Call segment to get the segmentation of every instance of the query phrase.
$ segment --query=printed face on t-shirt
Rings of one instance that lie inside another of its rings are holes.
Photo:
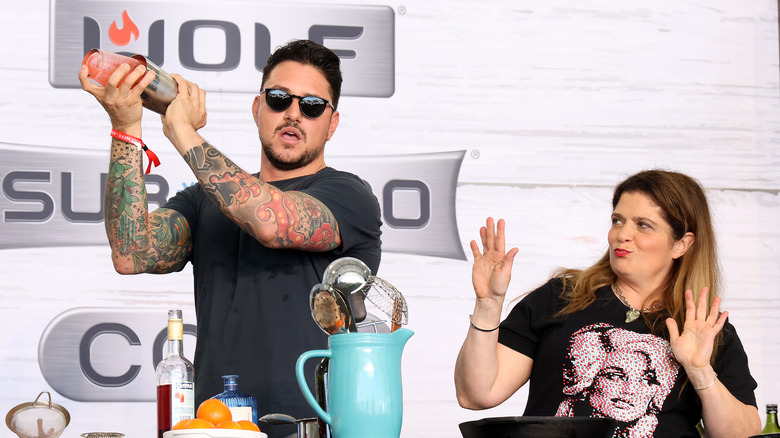
[[[651,401],[659,388],[659,383],[655,376],[655,370],[650,368],[648,355],[640,351],[615,351],[607,355],[603,367],[597,374],[591,388],[590,403],[596,412],[608,417],[624,422],[634,421],[648,412]]]
[[[583,416],[612,418],[622,423],[614,436],[631,438],[651,436],[658,424],[657,417],[672,389],[680,367],[673,358],[668,341],[650,334],[643,334],[615,327],[609,324],[599,323],[584,327],[571,335],[566,360],[563,364],[564,400],[560,403],[556,416]]]

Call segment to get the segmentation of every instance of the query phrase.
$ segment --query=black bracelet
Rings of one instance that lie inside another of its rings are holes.
[[[473,323],[472,319],[473,315],[469,315],[470,325],[475,329],[479,331],[489,333],[487,332],[492,332],[498,329],[500,327],[498,326],[494,327],[496,328],[489,329],[485,329],[478,327]]]

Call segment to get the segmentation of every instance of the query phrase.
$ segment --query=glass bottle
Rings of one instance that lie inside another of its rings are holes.
[[[167,355],[157,366],[156,370],[157,380],[157,406],[158,438],[162,438],[164,432],[171,430],[172,426],[184,419],[191,419],[195,417],[194,394],[194,369],[192,364],[183,354],[183,323],[181,310],[169,310],[168,314],[167,343]]]
[[[216,395],[212,398],[218,399],[225,403],[229,408],[231,412],[233,421],[248,420],[257,424],[258,420],[257,415],[257,402],[254,396],[242,393],[238,391],[238,375],[226,375],[222,376],[224,385],[224,392]]]
[[[320,361],[315,370],[315,398],[324,411],[328,412],[328,379],[329,359],[326,357]],[[325,421],[318,417],[317,420],[318,422],[319,438],[331,438],[331,433],[329,425]]]
[[[765,426],[762,431],[762,434],[775,433],[780,432],[780,426],[778,426],[777,415],[777,404],[766,404],[766,421]]]

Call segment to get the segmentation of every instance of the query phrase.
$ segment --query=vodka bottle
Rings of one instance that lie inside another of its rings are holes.
[[[780,432],[780,427],[778,426],[777,415],[777,404],[766,404],[766,422],[765,426],[762,431],[762,434],[775,433]]]
[[[248,420],[257,424],[257,402],[254,396],[242,393],[238,391],[238,375],[227,375],[222,376],[224,384],[224,392],[216,395],[212,398],[218,399],[225,403],[231,411],[233,421]]]
[[[157,380],[157,400],[158,438],[162,438],[164,432],[168,431],[177,423],[182,420],[195,418],[194,393],[194,371],[192,363],[183,355],[183,323],[181,310],[168,310],[168,328],[167,355],[157,366],[156,370]]]

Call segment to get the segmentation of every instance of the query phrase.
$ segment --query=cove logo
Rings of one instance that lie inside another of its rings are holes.
[[[67,310],[52,320],[43,332],[38,348],[39,366],[44,377],[54,390],[71,400],[84,401],[153,401],[156,382],[155,367],[162,360],[167,338],[167,327],[164,321],[160,324],[159,309],[126,309],[81,307]],[[195,350],[196,326],[186,323],[187,315],[194,315],[194,309],[185,307],[184,350],[191,357]]]

